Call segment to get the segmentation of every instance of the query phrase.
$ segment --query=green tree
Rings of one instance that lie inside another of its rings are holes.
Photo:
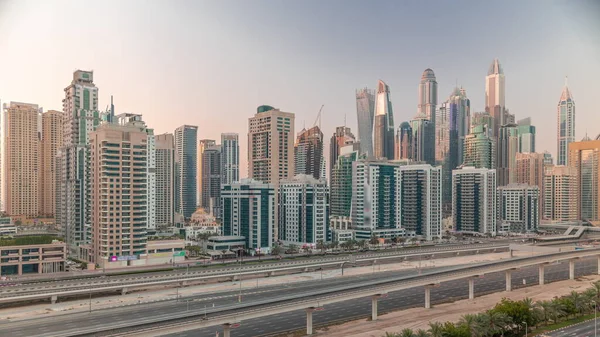
[[[357,240],[357,245],[360,249],[364,249],[366,247],[367,243],[367,241],[365,240],[359,240],[358,242]]]
[[[430,334],[426,331],[422,329],[418,329],[414,335],[416,337],[430,337]]]
[[[379,238],[374,234],[370,237],[369,242],[369,243],[373,245],[377,245],[379,242]]]
[[[470,335],[473,335],[477,330],[478,326],[477,315],[473,314],[464,314],[460,319],[458,323],[458,325],[467,327],[467,329]]]
[[[406,328],[402,330],[399,336],[400,337],[415,337],[415,335],[412,329]]]
[[[428,331],[431,336],[432,337],[442,337],[443,329],[443,324],[442,324],[438,322],[429,322],[429,327]]]
[[[511,318],[504,313],[490,310],[482,314],[478,315],[478,327],[477,327],[480,332],[481,336],[492,336],[497,334],[501,334],[513,323]]]
[[[326,248],[327,248],[327,244],[322,240],[318,240],[317,245],[317,249],[319,249],[322,253],[325,252]]]
[[[457,325],[451,322],[446,322],[443,327],[442,336],[443,337],[472,337],[469,328],[465,325]]]
[[[281,247],[278,245],[276,245],[271,248],[271,255],[280,255],[281,253]]]

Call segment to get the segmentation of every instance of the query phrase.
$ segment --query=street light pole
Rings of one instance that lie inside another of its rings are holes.
[[[527,322],[521,322],[524,323],[526,328],[525,333],[525,337],[529,336],[528,335],[528,327]]]
[[[594,301],[594,336],[597,337],[597,302]]]

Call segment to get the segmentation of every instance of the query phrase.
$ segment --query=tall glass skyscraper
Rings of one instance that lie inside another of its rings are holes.
[[[435,126],[436,130],[435,143],[436,141],[436,163],[443,165],[442,178],[444,186],[451,186],[452,171],[462,164],[464,160],[464,144],[465,136],[469,134],[471,117],[470,114],[470,100],[467,98],[465,89],[456,87],[446,101],[437,110],[436,122]],[[451,189],[443,189],[443,201],[447,206],[451,201]]]
[[[239,181],[239,135],[236,133],[221,133],[221,168],[222,184],[231,184]]]
[[[373,90],[366,88],[356,90],[357,117],[358,127],[358,139],[360,143],[360,149],[362,153],[368,156],[373,156],[373,126],[375,103],[375,96]]]
[[[392,104],[390,98],[390,93],[389,86],[384,82],[380,80],[378,84],[373,131],[373,156],[378,159],[394,159],[394,128]]]
[[[414,119],[410,121],[410,126],[412,130],[412,144],[411,148],[412,152],[412,159],[419,162],[423,162],[431,165],[435,165],[435,125],[429,120],[428,120],[424,114],[420,114]]]
[[[176,207],[176,211],[182,214],[189,219],[196,209],[196,204],[197,182],[196,178],[197,174],[197,126],[183,125],[175,130],[174,134],[175,138],[176,172],[176,196],[175,201]]]
[[[557,165],[568,165],[568,159],[569,143],[574,142],[575,140],[575,102],[567,85],[567,83],[565,83],[557,108]]]
[[[419,97],[418,110],[417,114],[422,114],[426,115],[428,120],[430,120],[434,125],[436,122],[436,118],[437,96],[437,83],[435,75],[432,69],[428,68],[423,72],[421,80],[419,86]]]

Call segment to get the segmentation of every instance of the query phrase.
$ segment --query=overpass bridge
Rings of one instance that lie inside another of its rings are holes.
[[[474,299],[474,280],[486,274],[504,272],[506,277],[506,291],[512,291],[511,281],[513,271],[527,267],[538,266],[540,286],[544,284],[544,269],[549,264],[567,261],[569,265],[569,279],[575,279],[575,264],[582,259],[595,258],[600,268],[600,248],[592,248],[577,251],[554,253],[538,256],[515,258],[499,261],[427,271],[419,275],[396,277],[378,280],[361,281],[322,289],[316,288],[308,290],[304,293],[265,298],[250,302],[234,304],[210,309],[204,312],[167,313],[157,316],[139,320],[112,324],[109,328],[105,325],[87,325],[64,331],[53,336],[62,337],[78,336],[83,334],[108,333],[113,336],[138,336],[149,335],[163,329],[191,327],[195,328],[222,325],[225,337],[230,337],[232,328],[239,324],[239,322],[253,318],[278,314],[284,312],[304,310],[306,314],[306,329],[308,336],[313,333],[312,318],[313,312],[321,310],[328,304],[360,298],[371,298],[371,320],[377,320],[378,312],[377,304],[379,299],[391,292],[418,287],[425,287],[425,308],[431,308],[431,289],[444,282],[465,279],[469,284],[469,298]]]

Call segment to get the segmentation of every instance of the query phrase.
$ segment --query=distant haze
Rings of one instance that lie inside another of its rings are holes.
[[[313,124],[320,107],[324,103],[322,124],[327,147],[336,126],[346,123],[356,135],[355,88],[374,87],[380,78],[390,86],[396,127],[416,114],[419,82],[424,69],[433,68],[439,85],[438,103],[444,102],[456,84],[465,88],[474,112],[484,110],[485,75],[493,59],[499,58],[506,76],[506,105],[518,120],[530,116],[538,131],[537,150],[556,153],[556,107],[566,75],[577,106],[576,138],[581,139],[586,132],[593,138],[600,133],[600,2],[596,1],[351,1],[282,1],[53,1],[0,1],[0,100],[35,103],[47,109],[62,110],[63,89],[69,84],[75,69],[94,70],[94,78],[100,94],[100,106],[105,107],[113,94],[117,112],[141,113],[156,133],[171,132],[182,124],[199,125],[198,137],[220,140],[220,132],[238,132],[241,144],[241,176],[247,176],[246,146],[247,119],[255,113],[257,105],[267,104],[296,114],[296,132]]]

